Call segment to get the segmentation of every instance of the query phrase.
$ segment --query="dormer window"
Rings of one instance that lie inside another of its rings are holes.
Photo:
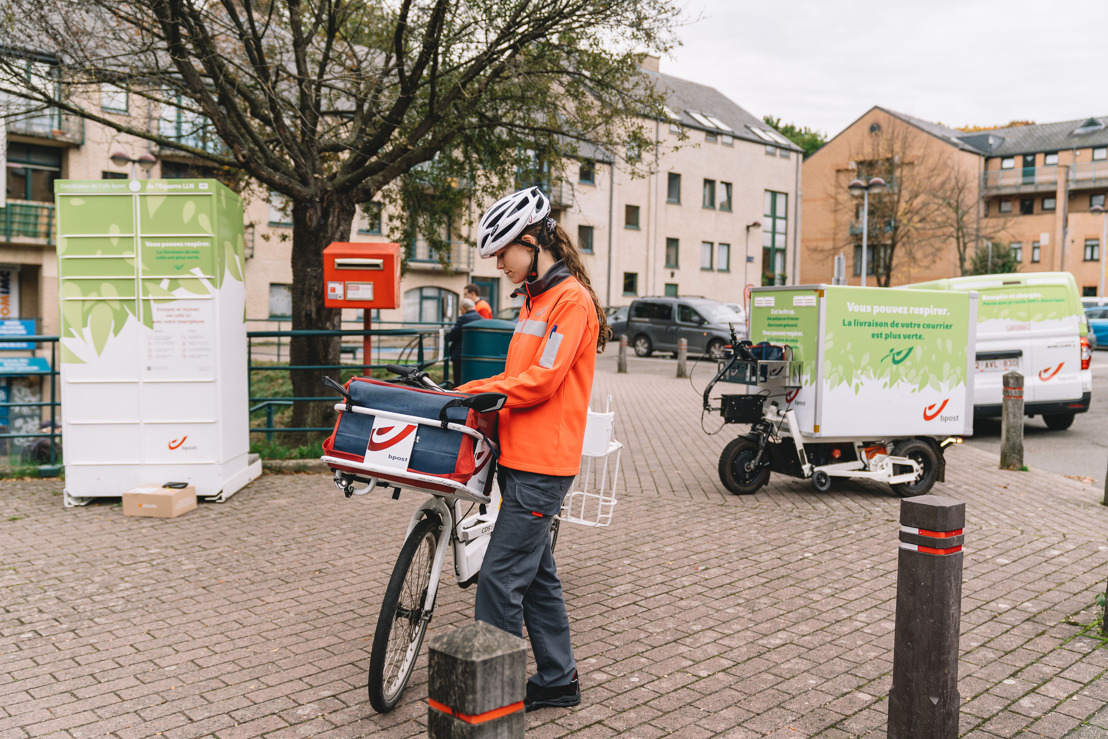
[[[1083,135],[1103,130],[1105,126],[1104,122],[1096,118],[1090,118],[1073,132],[1074,135]]]

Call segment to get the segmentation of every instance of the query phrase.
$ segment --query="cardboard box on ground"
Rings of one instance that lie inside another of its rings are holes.
[[[124,493],[122,497],[124,515],[169,518],[177,517],[198,507],[195,486],[189,485],[182,487],[166,487],[174,483],[148,483]]]

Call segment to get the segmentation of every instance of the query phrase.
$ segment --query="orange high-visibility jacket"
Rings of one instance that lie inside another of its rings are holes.
[[[491,307],[487,301],[480,297],[475,304],[475,309],[481,317],[487,319],[492,318],[492,314]]]
[[[465,393],[498,392],[508,395],[505,407],[499,413],[500,463],[512,469],[559,476],[573,476],[579,472],[585,426],[596,359],[599,324],[594,303],[585,287],[571,275],[562,262],[558,262],[539,279],[520,288],[529,297],[521,311],[507,355],[504,373],[461,385],[457,389]]]

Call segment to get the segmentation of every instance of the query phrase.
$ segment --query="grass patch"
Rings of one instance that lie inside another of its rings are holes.
[[[322,443],[327,435],[320,435],[318,442],[289,447],[283,444],[277,439],[271,440],[260,439],[252,441],[250,445],[250,452],[258,454],[264,459],[275,460],[316,459],[322,455]]]

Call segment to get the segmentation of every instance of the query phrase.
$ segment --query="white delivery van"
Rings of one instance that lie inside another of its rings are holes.
[[[975,291],[979,293],[975,350],[974,413],[975,417],[997,417],[1002,414],[1002,375],[1014,369],[1024,376],[1024,407],[1027,416],[1041,415],[1048,428],[1061,431],[1071,425],[1076,414],[1086,412],[1090,406],[1092,383],[1090,364],[1092,354],[1088,338],[1088,327],[1079,293],[1073,275],[1067,272],[971,276],[915,284],[906,287],[940,290]]]

